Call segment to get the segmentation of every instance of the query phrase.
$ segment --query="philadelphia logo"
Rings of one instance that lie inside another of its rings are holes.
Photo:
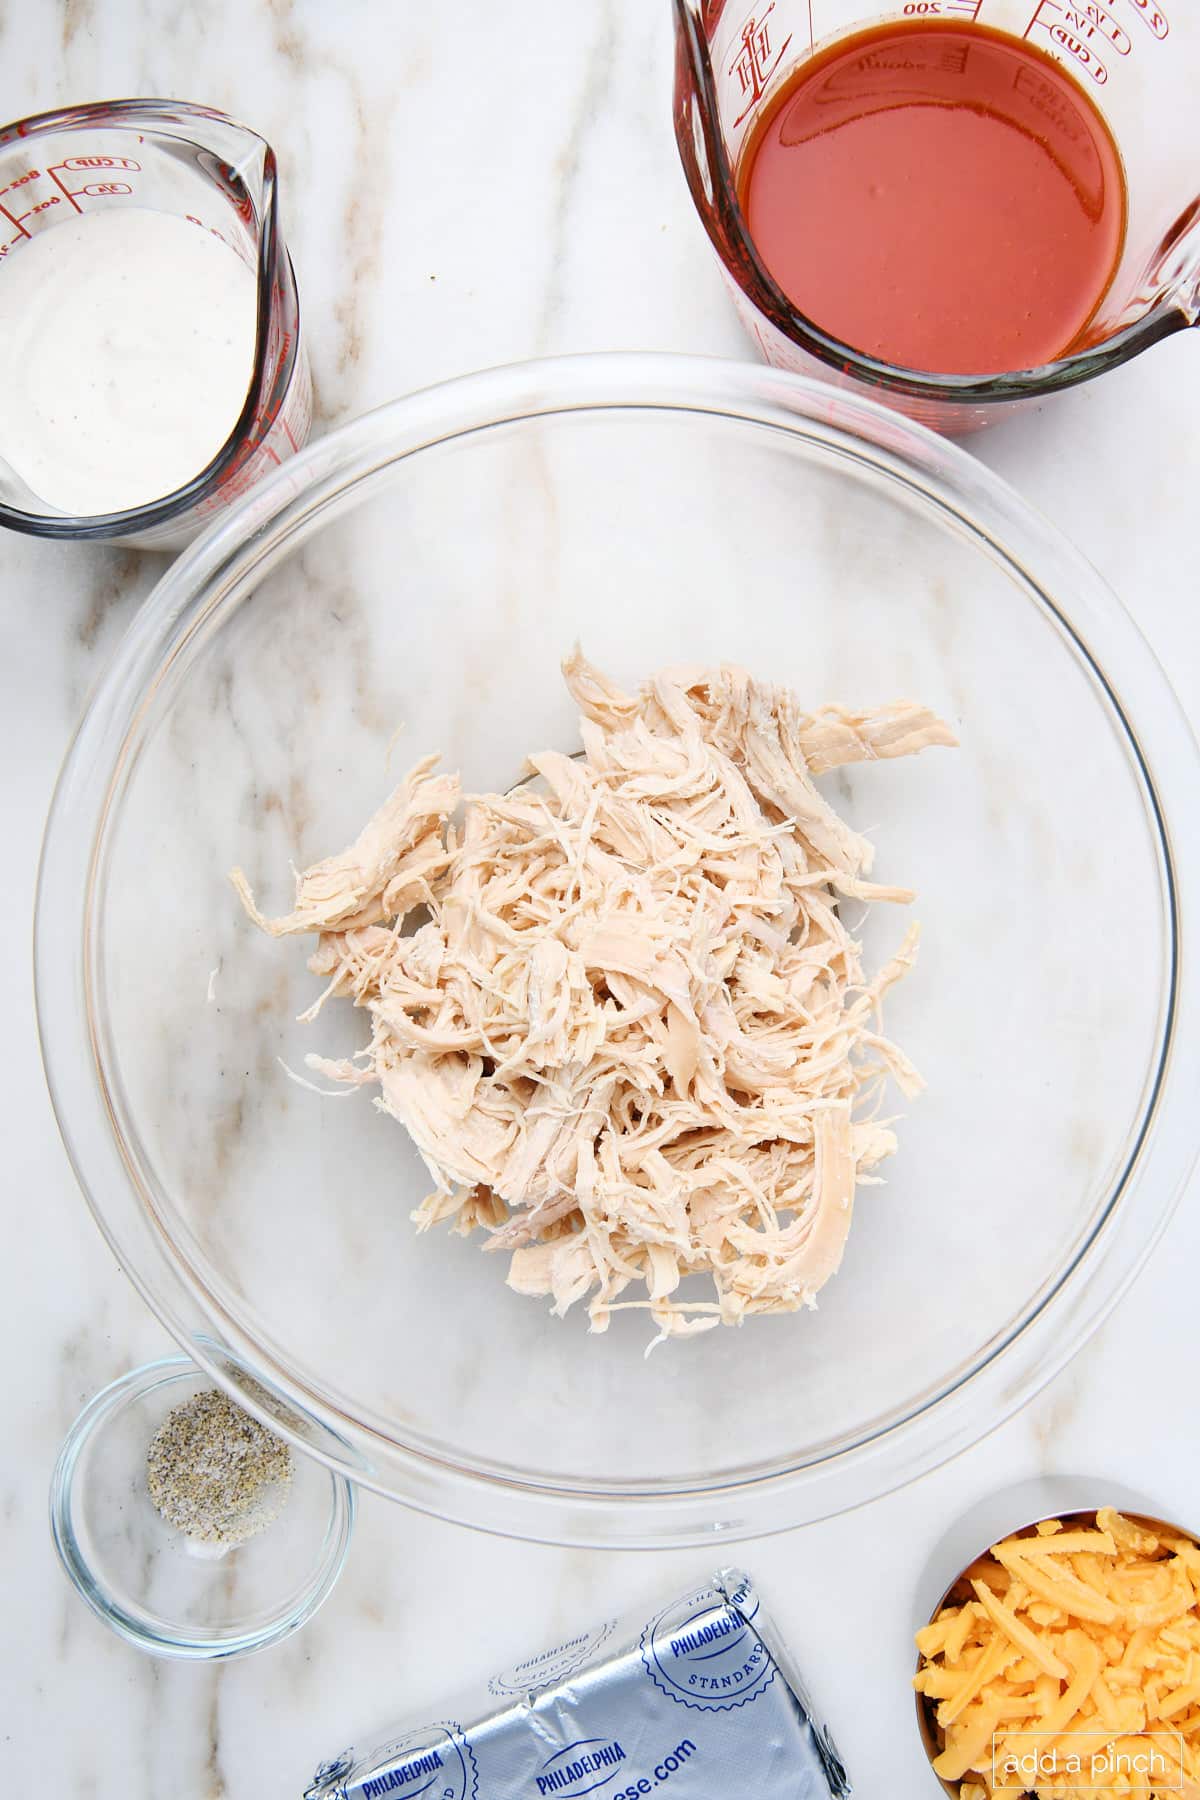
[[[599,1738],[578,1741],[555,1753],[544,1765],[536,1780],[538,1796],[556,1795],[565,1800],[577,1800],[606,1786],[613,1780],[626,1758],[626,1753],[618,1741]]]
[[[644,1632],[641,1646],[643,1663],[658,1688],[677,1702],[701,1711],[726,1711],[755,1701],[774,1679],[775,1664],[753,1625],[759,1602],[747,1578],[731,1576],[728,1592],[703,1588],[665,1611]]]
[[[547,1691],[590,1661],[615,1629],[615,1622],[609,1621],[591,1631],[582,1634],[561,1645],[529,1658],[498,1675],[489,1682],[489,1690],[495,1697],[526,1696]]]
[[[440,1751],[434,1750],[388,1770],[383,1776],[365,1780],[362,1788],[364,1800],[377,1800],[396,1789],[407,1786],[422,1776],[434,1774],[445,1767]]]
[[[439,1724],[419,1729],[392,1743],[378,1758],[374,1772],[355,1787],[364,1800],[417,1800],[427,1794],[430,1800],[472,1800],[477,1791],[478,1778],[473,1754],[458,1724]]]

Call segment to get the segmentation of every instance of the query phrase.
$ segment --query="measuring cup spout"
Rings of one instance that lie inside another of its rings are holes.
[[[276,159],[271,145],[253,129],[214,110],[197,107],[187,109],[189,128],[193,135],[192,141],[211,159],[207,164],[208,173],[234,193],[240,189],[250,196],[256,209],[272,196],[277,179]]]
[[[1165,235],[1157,255],[1151,278],[1159,293],[1159,303],[1178,307],[1186,316],[1187,324],[1200,324],[1200,197],[1189,203]]]

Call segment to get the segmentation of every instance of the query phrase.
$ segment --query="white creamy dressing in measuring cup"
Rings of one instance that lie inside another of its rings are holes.
[[[0,283],[0,455],[47,506],[80,517],[125,511],[172,493],[199,475],[227,441],[243,408],[254,368],[257,298],[256,274],[223,239],[184,217],[136,206],[88,213],[36,236],[6,263]]]

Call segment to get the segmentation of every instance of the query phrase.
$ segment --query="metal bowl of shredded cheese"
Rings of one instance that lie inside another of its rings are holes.
[[[1200,1793],[1200,1548],[1193,1534],[1150,1513],[1144,1504],[1099,1482],[1060,1477],[1047,1484],[1078,1500],[1090,1488],[1095,1505],[1065,1507],[1013,1524],[1013,1496],[998,1497],[1007,1528],[984,1540],[917,1633],[918,1665],[914,1679],[919,1729],[935,1776],[952,1800],[991,1800],[1000,1793],[1039,1800],[1083,1800],[1087,1796],[1139,1793],[1152,1800]]]
[[[166,572],[101,684],[64,771],[50,820],[39,895],[38,1004],[50,1087],[76,1170],[121,1263],[179,1338],[228,1343],[251,1378],[295,1402],[305,1449],[410,1505],[501,1532],[582,1543],[675,1544],[784,1528],[869,1499],[964,1447],[1029,1397],[1097,1328],[1163,1230],[1195,1152],[1197,970],[1178,950],[1200,848],[1178,825],[1200,778],[1200,758],[1163,675],[1114,597],[1061,537],[976,461],[893,415],[776,371],[667,357],[593,357],[498,371],[408,397],[312,445]],[[339,859],[395,792],[379,874],[421,816],[424,893],[372,887],[338,903]],[[235,865],[268,921],[320,904],[279,942],[249,919],[228,886]],[[958,746],[887,755],[906,718],[955,736]],[[629,890],[592,887],[592,856],[615,857]]]

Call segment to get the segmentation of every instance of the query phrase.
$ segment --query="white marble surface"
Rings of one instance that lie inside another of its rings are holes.
[[[535,354],[607,346],[742,354],[742,343],[678,170],[669,121],[670,44],[667,0],[385,6],[362,0],[215,0],[201,9],[163,0],[50,0],[0,9],[0,117],[72,101],[143,92],[206,101],[246,118],[276,144],[323,425],[441,376]],[[0,1330],[6,1354],[0,1487],[5,1577],[0,1670],[0,1767],[9,1788],[139,1800],[169,1791],[193,1800],[297,1793],[316,1758],[393,1715],[420,1714],[444,1692],[572,1624],[687,1583],[711,1558],[591,1554],[494,1541],[366,1499],[347,1576],[314,1625],[283,1649],[220,1670],[153,1664],[108,1635],[68,1590],[53,1557],[45,1520],[46,1483],[59,1440],[83,1400],[117,1373],[168,1346],[87,1220],[62,1152],[43,1086],[33,1026],[29,931],[39,834],[55,771],[91,681],[163,565],[139,553],[56,547],[8,537],[1,545],[5,652],[0,667],[0,794],[8,863],[0,897],[8,1300]],[[1150,1487],[1167,1510],[1200,1522],[1200,1457],[1194,1427],[1195,1303],[1200,1197],[1194,1190],[1135,1290],[1085,1353],[1019,1416],[951,1466],[861,1513],[744,1548],[832,1721],[862,1795],[918,1800],[935,1792],[914,1742],[904,1689],[912,1583],[932,1542],[963,1507],[993,1488],[1037,1471],[1086,1470]],[[1200,718],[1200,655],[1192,545],[1200,452],[1195,416],[1200,337],[1178,336],[1124,371],[975,441],[973,448],[1075,537],[1125,598],[1195,718]],[[867,1690],[879,1704],[868,1722],[858,1699]]]

